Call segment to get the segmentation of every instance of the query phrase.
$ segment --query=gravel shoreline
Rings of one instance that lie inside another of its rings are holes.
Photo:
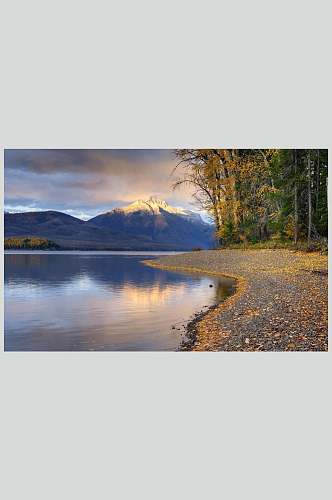
[[[179,271],[191,271],[209,274],[229,276],[237,280],[236,292],[217,306],[197,315],[187,326],[187,340],[179,350],[210,351],[328,351],[328,333],[327,256],[314,253],[304,253],[285,250],[221,250],[193,252],[164,257],[144,262],[150,266]]]

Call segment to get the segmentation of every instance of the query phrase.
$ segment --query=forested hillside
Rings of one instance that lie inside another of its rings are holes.
[[[237,243],[247,244],[261,242],[278,241],[287,243],[292,242],[296,245],[305,243],[306,247],[325,246],[327,242],[328,220],[327,193],[328,165],[328,153],[326,149],[295,149],[291,150],[263,149],[184,149],[175,151],[178,162],[175,172],[177,176],[174,189],[185,183],[194,187],[194,197],[199,206],[208,212],[215,223],[218,242],[222,246]]]

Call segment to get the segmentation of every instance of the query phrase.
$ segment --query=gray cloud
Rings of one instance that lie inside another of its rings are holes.
[[[139,198],[145,199],[152,195],[157,196],[176,206],[191,208],[191,191],[187,187],[175,192],[171,189],[172,179],[171,174],[177,162],[171,150],[5,150],[5,209],[14,211],[13,207],[32,209],[55,209],[86,218],[125,204]]]

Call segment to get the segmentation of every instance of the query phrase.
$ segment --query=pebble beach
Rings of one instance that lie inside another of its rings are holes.
[[[219,305],[208,310],[189,323],[187,329],[187,339],[179,350],[208,351],[328,351],[328,293],[327,256],[316,253],[305,253],[286,250],[259,250],[221,250],[199,251],[163,257],[152,261],[144,261],[150,266],[177,271],[196,272],[207,274],[223,275],[235,278],[237,284],[235,293]]]

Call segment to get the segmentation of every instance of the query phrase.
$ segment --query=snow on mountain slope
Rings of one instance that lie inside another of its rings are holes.
[[[198,213],[180,208],[170,206],[167,202],[151,196],[148,200],[137,200],[125,207],[119,209],[117,210],[121,210],[125,213],[131,213],[139,211],[146,211],[150,212],[155,215],[160,214],[162,209],[163,211],[173,214],[181,215],[197,221],[203,222],[202,218]]]

